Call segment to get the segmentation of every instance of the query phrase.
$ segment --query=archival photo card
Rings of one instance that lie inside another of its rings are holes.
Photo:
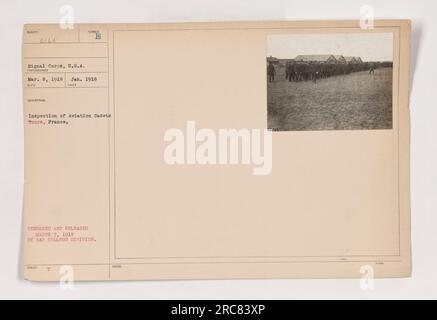
[[[357,20],[339,21],[275,21],[150,24],[75,24],[74,29],[60,29],[58,24],[27,24],[23,31],[23,79],[25,170],[23,244],[23,277],[32,281],[117,281],[133,280],[322,278],[407,277],[411,274],[409,171],[409,105],[411,22],[407,20],[377,20],[372,30],[363,30]]]
[[[348,130],[393,129],[393,33],[325,33],[323,34],[284,34],[268,36],[267,55],[267,64],[268,128],[274,131]]]

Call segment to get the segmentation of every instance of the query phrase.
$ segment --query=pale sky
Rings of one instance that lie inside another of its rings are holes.
[[[343,33],[341,34],[303,34],[281,35],[272,35],[268,36],[268,46],[267,50],[268,56],[273,56],[279,58],[294,58],[298,55],[321,54],[328,54],[348,56],[357,56],[361,57],[363,61],[393,61],[393,33]]]

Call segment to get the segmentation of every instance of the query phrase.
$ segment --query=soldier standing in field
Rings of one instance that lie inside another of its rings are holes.
[[[289,69],[290,63],[288,60],[285,65],[285,79],[288,80],[289,80]]]
[[[268,81],[270,82],[274,82],[276,71],[274,66],[272,62],[270,61],[267,69]]]

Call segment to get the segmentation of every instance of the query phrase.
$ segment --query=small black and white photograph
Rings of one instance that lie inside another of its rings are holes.
[[[327,33],[325,34],[281,34],[267,36],[267,94],[268,128],[274,131],[358,130],[393,129],[393,33]]]

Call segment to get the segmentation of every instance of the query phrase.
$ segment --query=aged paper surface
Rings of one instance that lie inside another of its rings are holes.
[[[406,277],[411,273],[409,174],[409,93],[410,21],[376,21],[374,30],[361,29],[358,21],[300,22],[250,22],[163,24],[79,24],[63,30],[59,25],[28,25],[24,26],[23,69],[25,131],[25,279],[39,281],[56,281],[70,276],[75,280],[197,279],[361,277],[369,272],[376,277]],[[222,133],[233,129],[242,134],[235,159],[231,147],[222,145]]]

